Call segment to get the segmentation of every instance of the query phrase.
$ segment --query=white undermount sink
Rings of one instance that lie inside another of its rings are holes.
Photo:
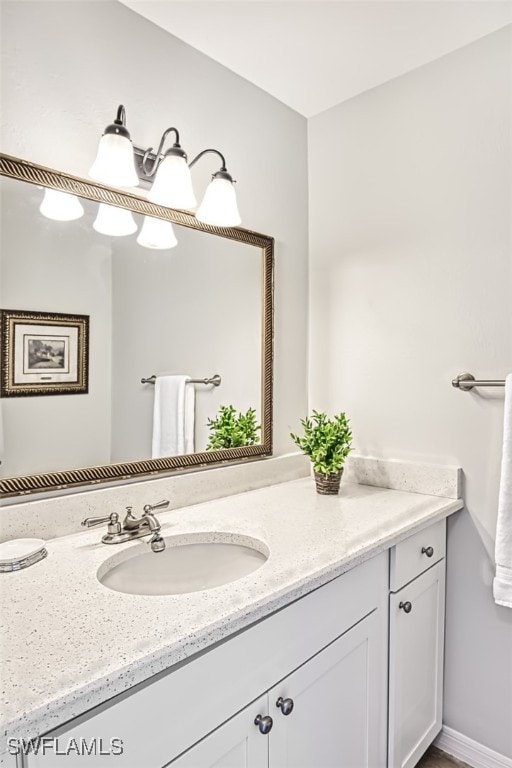
[[[137,546],[115,554],[104,562],[97,572],[97,577],[101,584],[115,591],[129,594],[154,596],[183,594],[210,589],[233,582],[255,571],[265,563],[270,552],[262,541],[249,536],[231,533],[208,533],[178,535],[165,538],[166,547],[163,552],[154,553],[142,539]]]

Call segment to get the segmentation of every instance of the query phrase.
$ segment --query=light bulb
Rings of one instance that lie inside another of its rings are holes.
[[[100,203],[97,216],[93,224],[93,228],[99,233],[115,237],[133,234],[137,229],[136,223],[130,211],[106,204]]]
[[[235,190],[230,175],[223,171],[216,173],[207,188],[204,197],[196,214],[196,218],[200,221],[207,224],[215,226],[230,227],[241,224],[241,219],[238,209]]]
[[[105,184],[118,187],[134,187],[138,185],[138,178],[135,167],[133,147],[130,139],[124,136],[111,133],[106,133],[101,137],[96,158],[89,172],[90,177]]]
[[[52,189],[46,189],[39,210],[47,218],[59,221],[70,221],[78,219],[84,214],[84,209],[78,198],[74,194],[66,193]]]
[[[151,217],[145,216],[141,230],[137,238],[137,243],[143,247],[154,249],[170,249],[176,246],[177,242],[171,222]]]
[[[150,201],[164,206],[188,210],[194,208],[197,204],[192,185],[191,173],[183,153],[177,154],[170,150],[159,164],[152,187],[148,195]]]

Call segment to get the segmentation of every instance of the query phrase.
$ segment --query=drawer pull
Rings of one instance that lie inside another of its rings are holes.
[[[276,703],[276,705],[281,711],[284,716],[288,716],[292,711],[294,707],[294,701],[290,698],[285,698],[279,697]]]
[[[412,603],[408,601],[404,602],[400,602],[399,605],[399,609],[403,609],[406,614],[410,613],[412,609]]]
[[[259,715],[254,719],[254,724],[258,726],[259,730],[262,735],[267,735],[271,731],[273,724],[273,720],[269,715],[265,716]]]
[[[434,552],[434,550],[432,546],[428,546],[430,547],[423,547],[421,551],[422,554],[424,554],[429,558],[431,558],[433,556]]]

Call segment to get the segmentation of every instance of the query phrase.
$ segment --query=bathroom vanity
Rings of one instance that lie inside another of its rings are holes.
[[[15,740],[45,735],[53,739],[22,760],[24,768],[116,765],[125,768],[161,768],[169,764],[178,768],[322,768],[330,766],[411,768],[441,729],[446,517],[463,506],[460,499],[344,483],[339,497],[319,498],[308,478],[161,514],[162,533],[171,544],[173,536],[214,541],[219,535],[248,536],[268,547],[269,559],[251,575],[212,590],[187,594],[151,596],[118,593],[102,585],[97,577],[113,549],[101,544],[99,530],[50,541],[47,560],[14,576],[3,597],[13,621],[2,656],[13,659],[6,680],[4,765],[20,765],[10,753]],[[147,544],[141,541],[119,546],[147,552]],[[46,599],[46,609],[38,618],[29,613]],[[96,753],[83,756],[85,746]]]

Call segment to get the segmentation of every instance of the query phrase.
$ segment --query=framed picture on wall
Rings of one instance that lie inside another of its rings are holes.
[[[86,394],[88,390],[89,316],[1,309],[0,315],[1,366],[0,387],[0,397],[9,397],[76,394]]]

